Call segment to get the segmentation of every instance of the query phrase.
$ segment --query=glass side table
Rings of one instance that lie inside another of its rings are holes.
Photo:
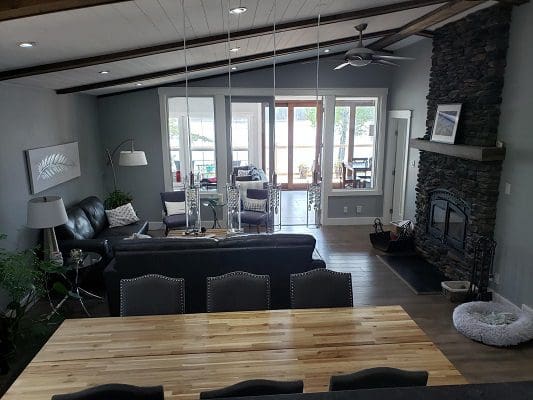
[[[53,307],[53,310],[49,317],[57,312],[69,298],[77,299],[79,302],[86,315],[90,317],[91,315],[87,309],[83,300],[83,296],[95,298],[103,301],[103,297],[97,295],[85,289],[80,286],[80,274],[86,269],[97,264],[102,260],[102,256],[94,252],[83,252],[79,260],[74,260],[70,257],[67,258],[65,262],[66,272],[61,274],[61,275],[65,280],[70,288],[63,298],[57,305]]]
[[[211,209],[213,217],[213,224],[212,229],[221,228],[222,228],[219,221],[217,211],[217,207],[223,207],[226,205],[224,202],[220,201],[217,199],[202,199],[201,202],[202,205],[207,207]]]

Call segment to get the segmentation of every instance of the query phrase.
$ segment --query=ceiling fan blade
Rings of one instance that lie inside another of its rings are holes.
[[[415,58],[409,57],[396,56],[379,54],[374,54],[373,57],[374,59],[387,60],[415,60]]]
[[[347,62],[343,63],[335,67],[334,70],[339,70],[349,65],[349,64],[350,63]]]
[[[372,62],[372,64],[376,64],[383,65],[399,67],[401,65],[388,61],[384,60],[380,60],[374,59]]]

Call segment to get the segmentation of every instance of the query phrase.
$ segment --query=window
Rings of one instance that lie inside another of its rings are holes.
[[[377,113],[377,98],[337,98],[335,108],[334,140],[333,147],[333,166],[332,183],[334,189],[374,189],[376,181],[376,160],[377,140],[376,135]]]
[[[168,99],[168,124],[170,159],[170,167],[172,174],[172,181],[174,190],[178,189],[183,187],[184,178],[190,173],[190,165],[197,179],[203,182],[202,189],[207,189],[214,186],[211,182],[208,186],[208,179],[216,177],[215,132],[214,109],[214,102],[212,97],[189,97],[189,110],[190,136],[186,135],[187,119],[187,106],[185,97],[174,97]]]

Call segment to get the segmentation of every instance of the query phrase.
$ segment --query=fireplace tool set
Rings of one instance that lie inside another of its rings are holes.
[[[482,301],[492,301],[492,293],[488,291],[489,281],[492,278],[495,250],[497,243],[493,240],[487,237],[480,237],[476,242],[474,246],[474,261],[473,259],[470,281],[470,285],[468,293],[468,299]]]

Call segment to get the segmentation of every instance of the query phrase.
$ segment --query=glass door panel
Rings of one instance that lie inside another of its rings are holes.
[[[292,188],[306,188],[307,184],[311,182],[312,176],[312,171],[316,156],[317,120],[316,106],[299,106],[294,107],[293,118],[292,153]]]
[[[277,177],[277,181],[284,186],[287,186],[289,181],[289,129],[288,106],[276,106],[275,115],[275,165]]]

